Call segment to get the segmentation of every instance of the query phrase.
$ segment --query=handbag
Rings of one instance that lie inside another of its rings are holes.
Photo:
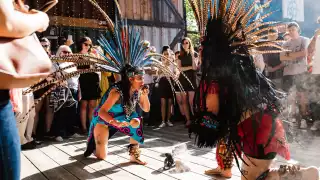
[[[0,38],[0,52],[1,56],[0,61],[0,89],[5,89],[20,88],[27,87],[33,84],[38,82],[42,78],[44,78],[48,76],[51,70],[51,61],[49,57],[41,45],[40,42],[35,34],[19,39]]]
[[[45,78],[50,74],[52,65],[51,61],[49,57],[41,45],[39,40],[35,33],[34,34],[21,38],[0,38],[0,52],[1,56],[0,61],[0,89],[5,89],[20,88],[27,87],[38,82],[41,78]],[[44,8],[45,11],[47,11],[57,3],[57,1],[50,1]],[[50,6],[47,5],[50,4]]]

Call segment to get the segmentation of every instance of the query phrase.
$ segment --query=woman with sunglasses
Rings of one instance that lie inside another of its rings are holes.
[[[180,54],[177,61],[178,66],[187,78],[186,78],[181,74],[180,73],[179,80],[181,84],[182,84],[183,88],[186,93],[180,92],[179,88],[176,88],[176,94],[177,102],[178,102],[181,114],[187,119],[186,126],[187,128],[191,123],[191,116],[189,111],[191,110],[191,114],[194,115],[193,110],[193,102],[195,93],[196,83],[196,76],[197,62],[196,64],[197,59],[197,55],[195,51],[194,50],[193,45],[190,39],[186,37],[181,41],[181,49]]]
[[[96,107],[97,101],[101,97],[100,94],[101,93],[100,86],[100,81],[99,76],[98,74],[94,72],[90,72],[90,73],[81,74],[79,79],[80,85],[81,98],[80,103],[80,117],[82,129],[83,133],[87,134],[87,121],[88,117],[90,122],[93,114],[94,108]],[[84,37],[80,39],[79,44],[80,50],[79,54],[89,54],[92,46],[92,42],[90,38],[88,37]],[[89,69],[91,65],[86,65],[84,66],[79,66],[78,69]]]

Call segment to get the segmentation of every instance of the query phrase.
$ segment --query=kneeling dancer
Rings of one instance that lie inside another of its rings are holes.
[[[160,68],[168,79],[172,78],[179,85],[178,80],[168,67],[164,65],[159,61],[150,57],[155,56],[160,56],[163,58],[160,54],[151,53],[150,43],[144,41],[140,41],[140,34],[133,28],[129,28],[124,19],[121,19],[121,11],[119,11],[120,22],[116,27],[104,13],[108,21],[109,32],[106,37],[101,38],[99,42],[108,56],[103,56],[106,61],[103,65],[95,64],[100,68],[113,73],[120,74],[121,80],[109,88],[103,97],[98,107],[95,109],[93,118],[90,127],[87,148],[83,156],[87,157],[94,153],[98,159],[105,159],[107,154],[105,149],[109,139],[118,131],[122,132],[130,137],[130,145],[128,146],[130,157],[130,161],[138,164],[145,165],[146,163],[140,159],[140,153],[139,144],[143,144],[144,140],[142,125],[142,120],[136,111],[136,105],[139,104],[142,110],[146,112],[150,111],[150,103],[148,97],[149,90],[147,86],[144,86],[144,68],[148,68],[153,67]],[[100,7],[95,1],[90,1],[95,7]]]
[[[284,178],[297,179],[312,179],[317,180],[319,176],[316,168],[301,169],[296,167],[282,166],[277,170],[271,170],[270,166],[274,158],[279,155],[288,160],[290,159],[289,147],[286,141],[284,130],[281,120],[277,118],[280,111],[279,99],[285,95],[275,89],[273,83],[257,70],[253,62],[252,55],[266,53],[278,53],[286,50],[276,44],[277,41],[259,41],[269,29],[276,27],[280,24],[273,22],[261,22],[271,14],[264,15],[258,20],[254,21],[250,20],[255,14],[267,5],[263,5],[258,10],[254,10],[254,3],[250,6],[246,7],[246,1],[238,0],[216,0],[212,1],[200,0],[189,0],[196,17],[201,37],[202,79],[196,95],[198,118],[191,127],[189,132],[196,134],[196,142],[199,147],[217,147],[217,157],[218,167],[204,173],[209,174],[217,174],[230,178],[233,157],[240,168],[239,157],[243,162],[241,168],[242,180],[259,180],[266,179],[279,180]],[[260,51],[256,48],[268,46],[279,48],[273,51]]]

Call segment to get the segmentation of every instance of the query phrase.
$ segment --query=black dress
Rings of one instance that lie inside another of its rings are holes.
[[[159,82],[160,98],[169,99],[173,99],[173,92],[170,84],[167,78],[168,77],[161,77],[159,81]],[[172,85],[174,85],[174,83],[171,78]]]
[[[99,76],[98,74],[94,72],[90,72],[90,73],[81,74],[79,78],[80,89],[81,91],[82,100],[95,100],[100,99],[100,95],[101,91],[100,86],[100,81]],[[79,66],[78,69],[88,69],[91,67],[88,65],[84,65],[86,66]]]
[[[188,71],[183,71],[184,75],[185,75],[184,77],[180,72],[179,80],[185,92],[186,91],[195,91],[196,87],[196,71],[194,70],[186,70]],[[185,67],[192,66],[193,64],[193,58],[191,54],[189,52],[189,54],[182,56],[180,54],[179,59],[181,62],[181,67]],[[178,92],[182,91],[176,86],[175,89]],[[185,76],[187,77],[188,79],[185,78]],[[189,82],[188,80],[189,78]]]

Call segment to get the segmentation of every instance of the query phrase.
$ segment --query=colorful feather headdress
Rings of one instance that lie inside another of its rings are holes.
[[[263,22],[264,19],[270,16],[274,12],[270,12],[265,14],[256,20],[252,20],[262,9],[268,7],[270,3],[270,1],[262,5],[259,8],[255,9],[254,8],[256,4],[255,0],[252,4],[248,5],[248,0],[188,0],[191,6],[194,13],[201,37],[205,37],[206,33],[213,33],[208,31],[208,23],[211,21],[215,21],[221,23],[221,25],[216,27],[217,31],[224,34],[228,39],[229,45],[234,48],[234,53],[242,55],[262,54],[269,53],[277,53],[285,51],[282,47],[277,44],[282,41],[259,41],[268,36],[268,32],[270,29],[277,28],[285,25],[275,21]],[[277,49],[272,51],[260,51],[256,50],[250,53],[242,51],[244,47],[249,50],[264,47],[273,47]]]
[[[54,57],[50,59],[54,62],[73,62],[74,64],[68,66],[60,69],[52,73],[52,75],[78,66],[91,65],[89,69],[79,69],[76,71],[69,73],[62,73],[63,75],[59,77],[55,77],[51,80],[46,82],[44,80],[34,85],[22,93],[26,94],[33,92],[51,85],[51,88],[40,97],[34,104],[38,103],[53,90],[60,86],[62,82],[72,77],[82,74],[92,72],[109,72],[123,74],[130,76],[137,75],[133,73],[143,74],[144,73],[143,69],[147,67],[155,67],[161,70],[164,75],[168,78],[172,89],[174,83],[183,91],[182,87],[178,80],[177,76],[166,66],[160,61],[153,57],[160,57],[166,59],[178,68],[173,61],[159,54],[151,52],[150,43],[147,41],[141,40],[140,33],[136,31],[134,27],[128,27],[126,19],[122,19],[122,14],[117,0],[114,0],[119,12],[119,23],[114,24],[108,15],[106,14],[95,0],[89,0],[89,2],[99,10],[102,14],[107,23],[107,29],[106,36],[102,35],[98,41],[101,46],[107,55],[100,53],[102,58],[98,58],[90,55],[76,54],[60,57]],[[131,70],[135,68],[135,72]],[[138,68],[142,71],[137,71]]]
[[[272,12],[266,14],[255,20],[252,20],[257,13],[268,5],[267,3],[254,10],[255,2],[249,5],[247,0],[188,0],[193,10],[200,31],[202,50],[201,54],[202,62],[202,75],[201,82],[206,84],[217,83],[219,87],[219,112],[216,118],[218,122],[212,121],[216,126],[205,128],[201,118],[190,128],[190,133],[196,133],[196,142],[198,146],[215,146],[219,140],[225,139],[227,143],[234,154],[236,150],[240,153],[239,149],[233,149],[233,147],[241,147],[238,134],[238,126],[245,112],[259,112],[264,113],[266,107],[272,115],[280,109],[279,99],[285,95],[281,92],[277,91],[271,81],[258,71],[254,65],[252,55],[256,54],[275,53],[279,53],[285,51],[282,47],[278,45],[279,41],[261,40],[268,36],[269,30],[283,25],[278,22],[263,22],[264,19],[272,14]],[[205,99],[207,94],[207,88],[198,88],[196,95],[196,102],[198,107],[206,107],[206,101],[200,99]],[[253,117],[252,128],[256,130],[258,126],[257,122],[262,122]],[[264,51],[264,47],[273,47],[273,51]],[[271,132],[270,137],[274,136]],[[275,124],[272,123],[273,129]],[[273,122],[275,122],[275,114]]]

